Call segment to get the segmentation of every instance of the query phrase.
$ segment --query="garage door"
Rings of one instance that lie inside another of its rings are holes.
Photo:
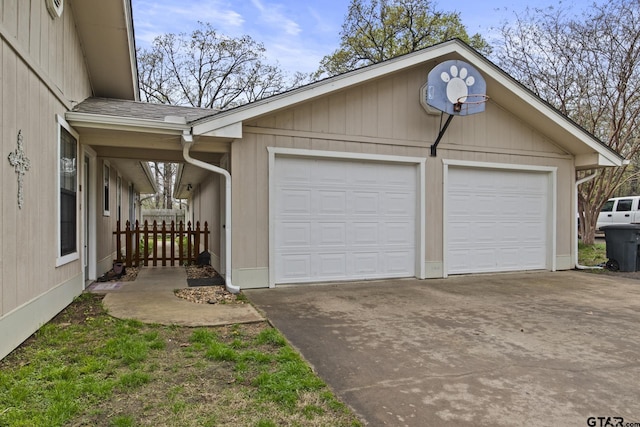
[[[277,157],[275,161],[275,201],[274,224],[275,252],[275,283],[287,283],[403,277],[415,276],[416,252],[416,195],[417,167],[403,164],[288,157]]]
[[[448,171],[446,219],[447,223],[447,274],[455,274],[543,269],[547,268],[549,229],[548,209],[549,203],[549,175],[545,173],[453,167],[449,167]]]

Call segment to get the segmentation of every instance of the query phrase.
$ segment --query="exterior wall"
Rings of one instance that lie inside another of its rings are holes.
[[[58,127],[56,115],[63,116],[71,107],[70,100],[82,100],[91,93],[80,44],[76,34],[71,10],[67,8],[61,18],[54,20],[50,18],[43,1],[4,1],[0,10],[0,91],[2,98],[0,117],[0,130],[4,160],[0,164],[2,191],[0,198],[0,252],[0,358],[4,356],[68,304],[83,289],[81,259],[56,267],[57,250],[59,245],[57,234],[58,167]],[[24,151],[30,162],[30,170],[23,176],[24,202],[22,209],[17,206],[17,175],[6,159],[7,154],[17,149],[17,132],[22,131]]]
[[[194,223],[199,220],[202,228],[204,224],[207,221],[210,232],[209,237],[209,251],[212,256],[212,266],[218,271],[220,271],[220,241],[221,219],[220,210],[223,205],[220,200],[220,185],[223,185],[223,181],[218,174],[212,173],[194,188],[193,193],[191,210],[192,216],[189,220]],[[204,244],[202,241],[200,251],[204,250]]]
[[[96,272],[98,277],[113,267],[113,261],[117,258],[116,239],[113,233],[116,230],[118,218],[118,194],[117,185],[119,174],[115,166],[104,159],[98,158],[97,162],[96,181],[96,185],[93,189],[96,200],[96,258],[97,263]],[[130,182],[121,177],[121,198],[120,213],[121,229],[125,227],[126,223],[129,219],[129,192]],[[104,202],[104,189],[103,172],[105,164],[109,164],[110,171],[109,186],[109,213],[105,215]],[[125,243],[123,239],[121,251],[124,253],[125,249]]]
[[[268,147],[277,147],[426,158],[426,248],[425,263],[428,277],[442,277],[443,243],[443,216],[442,209],[443,159],[447,159],[557,167],[557,247],[558,268],[570,268],[572,248],[571,200],[574,177],[573,158],[538,132],[493,102],[488,102],[485,113],[453,119],[438,148],[437,157],[430,157],[430,146],[437,137],[440,126],[440,116],[428,115],[419,103],[419,88],[425,83],[428,69],[419,67],[399,73],[393,77],[372,82],[244,124],[244,138],[232,143],[233,209],[233,267],[234,283],[242,287],[258,287],[268,285],[269,248],[268,197]]]

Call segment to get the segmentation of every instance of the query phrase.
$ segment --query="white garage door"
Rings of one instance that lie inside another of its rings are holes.
[[[549,174],[543,173],[503,170],[489,170],[474,168],[461,168],[449,167],[448,173],[446,218],[447,224],[447,274],[455,274],[543,269],[547,268],[549,229],[548,209],[549,205]]]
[[[275,283],[298,283],[319,281],[348,280],[415,276],[416,252],[416,196],[417,166],[400,164],[289,157],[277,157],[275,161],[275,201],[274,223],[275,253]]]

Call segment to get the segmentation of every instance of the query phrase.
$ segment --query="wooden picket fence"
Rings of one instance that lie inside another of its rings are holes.
[[[151,225],[146,220],[141,227],[138,220],[133,224],[126,220],[125,228],[121,230],[121,224],[118,220],[116,227],[116,231],[112,233],[116,236],[117,262],[122,262],[128,267],[146,266],[150,265],[157,266],[159,262],[163,266],[182,265],[196,263],[202,241],[204,245],[204,251],[209,251],[209,231],[207,222],[204,223],[204,228],[200,228],[200,222],[196,222],[195,229],[189,221],[186,225],[181,221],[177,226],[173,220],[169,225],[164,221],[159,225],[155,220]],[[121,252],[124,237],[124,258]]]

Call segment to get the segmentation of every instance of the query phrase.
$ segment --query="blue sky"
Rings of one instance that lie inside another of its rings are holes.
[[[339,35],[350,0],[178,0],[132,0],[136,43],[138,47],[147,48],[156,36],[167,33],[189,33],[198,26],[198,21],[211,23],[219,32],[233,37],[248,34],[255,40],[264,44],[268,58],[279,63],[282,68],[291,73],[296,71],[311,72],[316,70],[322,57],[334,51],[339,45]],[[495,34],[495,28],[505,21],[513,18],[515,12],[521,12],[527,5],[531,7],[545,7],[562,3],[557,0],[529,0],[525,2],[510,0],[461,0],[457,2],[436,1],[436,7],[443,11],[458,11],[469,33],[481,33],[490,43]],[[587,0],[579,0],[572,3],[581,3]]]

